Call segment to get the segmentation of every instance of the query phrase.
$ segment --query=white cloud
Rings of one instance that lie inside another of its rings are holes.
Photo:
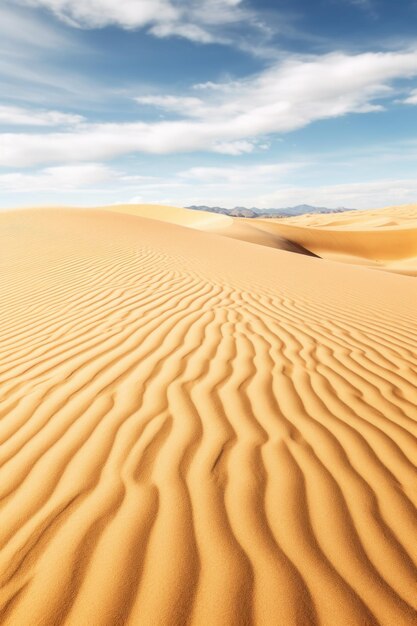
[[[200,26],[195,24],[183,23],[174,22],[160,22],[153,26],[150,30],[151,33],[160,38],[164,38],[172,36],[176,36],[196,42],[205,44],[216,43],[229,43],[226,39],[222,38],[217,35],[212,34]]]
[[[216,153],[232,156],[238,156],[244,154],[250,153],[254,150],[256,146],[255,142],[240,140],[242,141],[222,142],[216,142],[213,147],[213,151],[218,152]]]
[[[160,201],[159,194],[163,192],[171,204],[179,206],[202,205],[230,208],[237,206],[268,208],[280,208],[308,203],[312,205],[333,208],[341,207],[363,209],[380,207],[417,202],[417,181],[413,179],[395,179],[373,180],[367,182],[312,186],[290,185],[283,184],[281,179],[274,184],[266,184],[269,189],[267,193],[259,193],[260,184],[247,185],[243,186],[239,183],[212,184],[196,181],[185,186],[176,188],[167,184],[163,190],[157,186],[141,189],[143,201],[152,202]]]
[[[135,101],[143,105],[147,105],[183,115],[188,115],[192,117],[198,116],[203,109],[204,103],[200,98],[169,95],[152,95],[148,96],[143,96],[135,98]]]
[[[83,28],[101,28],[112,24],[125,29],[146,28],[157,37],[177,36],[201,43],[210,43],[214,42],[229,43],[227,37],[218,32],[220,27],[235,27],[238,22],[249,22],[252,13],[240,6],[242,0],[206,0],[202,2],[198,0],[39,0],[18,0],[21,5],[38,8],[45,8],[53,12],[56,17],[70,25]],[[262,27],[257,21],[256,27]]]
[[[313,187],[287,186],[282,186],[268,193],[253,196],[249,199],[249,204],[257,206],[261,208],[290,206],[305,203],[321,206],[355,208],[362,209],[373,208],[417,202],[417,179],[385,179],[356,183],[349,183],[329,185],[322,185]]]
[[[19,205],[30,193],[30,201],[37,204],[62,202],[62,192],[71,193],[71,202],[82,205],[134,201],[171,204],[181,206],[200,204],[232,208],[237,205],[264,208],[277,208],[305,203],[330,207],[367,208],[417,202],[417,180],[412,178],[404,179],[385,178],[356,183],[302,185],[294,183],[294,173],[303,168],[307,171],[308,162],[279,163],[265,163],[257,165],[236,165],[232,167],[195,167],[173,174],[156,177],[124,172],[121,168],[114,169],[99,163],[52,167],[29,173],[16,172],[0,175],[0,196],[4,206]],[[93,192],[94,201],[88,200]],[[338,176],[344,175],[342,170]]]
[[[91,54],[91,49],[85,42],[81,42],[77,32],[71,31],[60,24],[54,24],[36,11],[24,9],[8,2],[8,0],[0,1],[0,86],[1,102],[7,96],[9,102],[37,104],[45,109],[56,108],[60,106],[68,107],[70,102],[75,102],[77,106],[88,97],[97,97],[98,89],[92,87],[92,76],[83,76],[78,70],[76,61],[84,55]],[[63,67],[62,60],[66,60]]]
[[[8,7],[7,0],[0,7],[0,50],[3,52],[12,51],[19,57],[22,53],[22,47],[29,47],[38,51],[43,50],[53,50],[57,48],[66,48],[71,42],[69,35],[58,32],[53,28],[45,23],[35,13],[21,10],[12,3]]]
[[[286,185],[279,182],[267,193],[259,193],[259,185],[243,186],[233,183],[218,184],[199,182],[190,182],[181,186],[168,182],[163,185],[154,184],[140,188],[140,196],[131,196],[126,200],[143,202],[171,204],[178,206],[203,205],[230,208],[237,206],[268,208],[280,208],[308,203],[312,205],[333,208],[341,207],[362,209],[375,208],[398,204],[417,203],[417,181],[413,179],[385,179],[359,183],[351,183],[310,186]]]
[[[417,105],[417,89],[414,89],[406,99],[402,101],[406,104]]]
[[[0,175],[0,190],[5,191],[22,192],[55,191],[70,191],[70,190],[88,187],[99,184],[108,184],[117,179],[118,173],[103,164],[95,163],[88,163],[86,164],[60,166],[48,168],[42,170],[31,174],[19,172],[14,172]]]
[[[258,185],[268,183],[276,183],[284,178],[288,173],[303,167],[307,164],[301,163],[285,163],[269,164],[251,165],[227,167],[196,167],[180,172],[179,177],[188,181],[195,182],[199,182],[218,185],[228,184],[233,185],[249,185],[255,187]]]
[[[169,0],[120,0],[116,2],[112,0],[20,0],[20,4],[32,7],[49,9],[60,19],[74,26],[89,28],[98,28],[113,24],[125,28],[139,28],[151,24],[161,15],[168,21],[177,19],[178,12]]]
[[[417,51],[400,52],[368,53],[353,55],[336,53],[302,59],[294,58],[273,66],[257,75],[219,85],[214,88],[199,90],[203,97],[166,95],[141,97],[141,101],[174,113],[177,119],[152,122],[83,124],[71,131],[39,134],[13,133],[0,135],[0,166],[27,166],[35,164],[86,160],[91,161],[107,159],[120,155],[137,152],[160,154],[200,151],[212,151],[235,155],[252,150],[258,140],[272,134],[284,133],[301,128],[315,121],[342,116],[351,113],[371,112],[380,109],[379,98],[391,96],[390,85],[393,80],[417,76]]]
[[[36,110],[13,106],[0,105],[0,124],[12,125],[35,126],[61,126],[76,125],[84,121],[83,117],[79,115],[63,113],[58,111]]]

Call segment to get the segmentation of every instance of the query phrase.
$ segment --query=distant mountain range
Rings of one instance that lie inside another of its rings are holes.
[[[269,218],[292,217],[305,214],[316,214],[337,213],[354,210],[342,207],[334,209],[323,207],[316,207],[305,204],[292,207],[264,209],[240,207],[236,207],[232,209],[228,209],[220,207],[212,207],[201,205],[194,205],[186,208],[198,211],[204,211],[216,213],[234,217],[257,218]]]

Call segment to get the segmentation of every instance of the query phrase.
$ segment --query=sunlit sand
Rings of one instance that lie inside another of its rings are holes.
[[[417,288],[413,277],[366,267],[370,265],[411,273],[417,250],[417,215],[407,208],[366,213],[367,222],[352,214],[281,220],[238,220],[178,209],[127,206],[98,209],[40,209],[0,213],[0,252],[2,263],[0,326],[0,538],[1,623],[16,626],[49,625],[232,626],[311,626],[416,625],[417,540],[416,481]]]

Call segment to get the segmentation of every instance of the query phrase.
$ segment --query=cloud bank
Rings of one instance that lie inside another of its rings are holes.
[[[146,28],[149,32],[158,37],[179,36],[199,43],[228,43],[226,37],[219,32],[220,27],[233,27],[242,22],[248,22],[253,13],[242,7],[241,0],[178,0],[18,0],[21,5],[49,10],[59,19],[72,26],[83,28],[101,28],[112,25],[125,29],[135,29]]]
[[[303,59],[293,58],[277,64],[254,76],[225,83],[200,85],[190,94],[175,96],[168,94],[138,96],[137,101],[141,106],[154,107],[156,116],[161,110],[167,118],[160,121],[90,123],[80,120],[75,127],[67,131],[36,133],[0,133],[0,166],[27,166],[82,161],[100,161],[135,152],[158,154],[204,151],[235,155],[250,152],[269,136],[285,133],[302,128],[315,121],[343,116],[350,113],[365,113],[382,110],[381,99],[391,97],[392,83],[397,79],[411,78],[417,75],[417,50],[403,52],[366,53],[354,55],[335,53]]]
[[[415,90],[412,90],[408,97],[403,101],[406,104],[417,105],[417,89],[413,89]]]
[[[16,191],[23,193],[38,191],[55,191],[61,193],[63,190],[68,191],[91,187],[94,185],[107,185],[116,179],[117,173],[110,168],[102,164],[96,163],[87,163],[85,164],[51,167],[34,173],[14,172],[6,174],[0,174],[0,190],[5,191]]]
[[[44,127],[53,126],[71,126],[80,124],[85,118],[79,115],[63,113],[58,111],[38,110],[14,106],[0,105],[0,125],[23,126],[40,126]]]

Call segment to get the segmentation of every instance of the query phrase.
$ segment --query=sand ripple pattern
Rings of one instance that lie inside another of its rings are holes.
[[[238,626],[292,626],[416,625],[417,621],[417,519],[416,300],[413,279],[334,264],[138,218],[99,212],[51,211],[13,212],[1,216],[0,403],[0,623],[15,626],[49,625]]]

